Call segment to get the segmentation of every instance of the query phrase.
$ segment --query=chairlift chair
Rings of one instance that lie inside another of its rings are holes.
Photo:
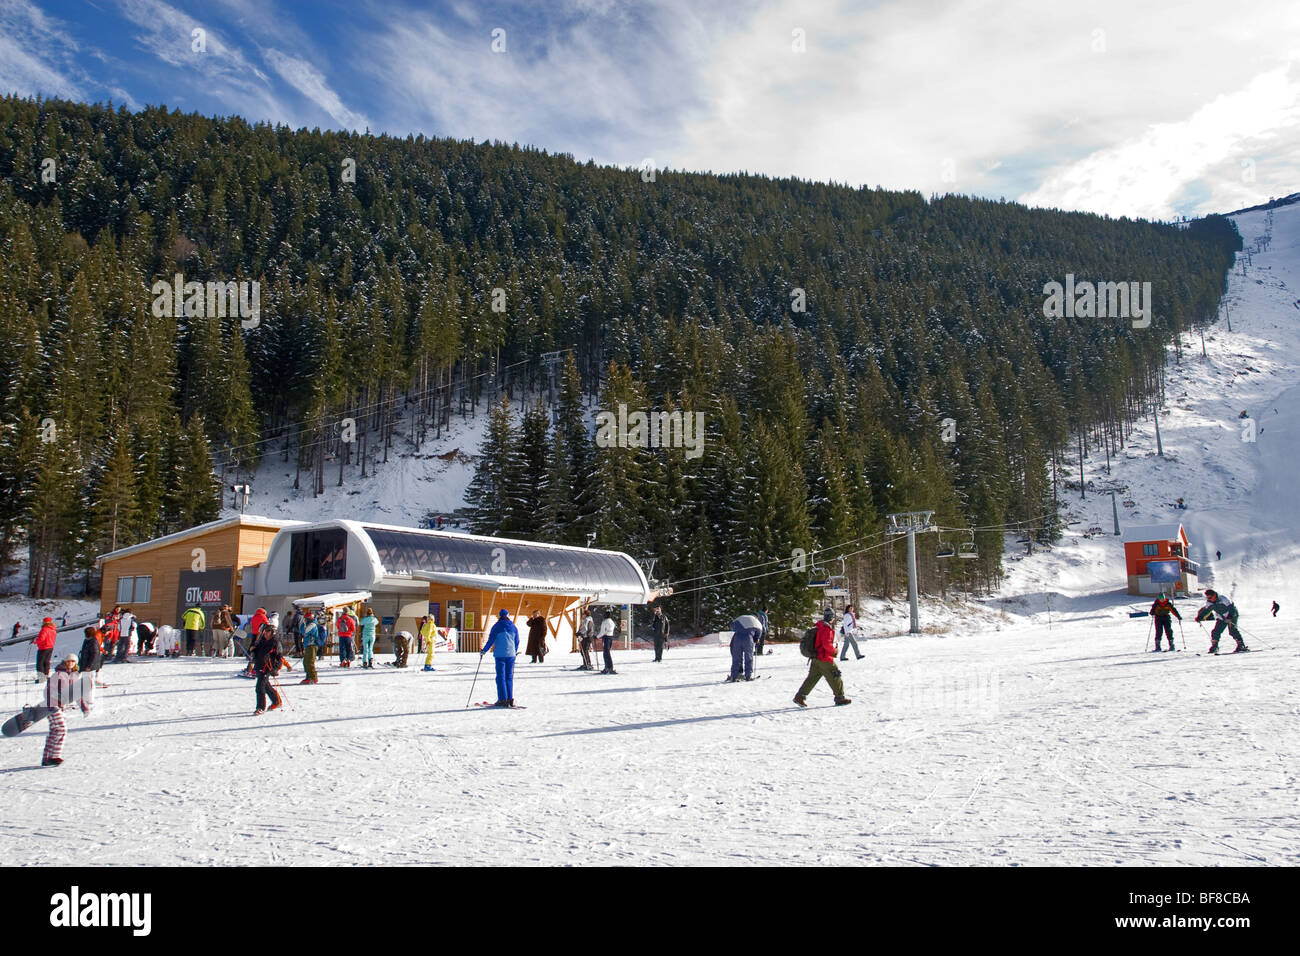
[[[956,553],[954,548],[951,544],[944,542],[941,538],[939,545],[939,549],[936,554],[936,558],[941,559],[946,559],[954,557]]]
[[[972,539],[968,542],[961,542],[958,546],[958,557],[961,559],[975,559],[979,557],[979,552],[974,539],[973,528],[970,533]]]

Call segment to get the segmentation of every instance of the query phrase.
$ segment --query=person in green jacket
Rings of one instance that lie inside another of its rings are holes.
[[[375,617],[372,607],[366,606],[363,610],[364,615],[358,622],[360,633],[362,668],[373,668],[373,652],[379,620]]]
[[[324,646],[324,638],[320,624],[316,620],[313,612],[308,611],[304,613],[303,635],[304,641],[304,654],[303,658],[304,678],[300,683],[305,684],[314,684],[318,683],[316,667],[316,659],[318,648]]]
[[[206,627],[206,619],[204,613],[198,605],[192,605],[183,615],[183,628],[185,636],[186,656],[194,655],[199,640],[201,631]]]

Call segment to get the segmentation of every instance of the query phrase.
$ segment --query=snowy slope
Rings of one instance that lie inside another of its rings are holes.
[[[72,714],[64,767],[40,769],[41,728],[0,744],[7,799],[0,801],[0,859],[16,864],[468,863],[1300,865],[1298,656],[1289,618],[1297,609],[1295,544],[1300,522],[1287,464],[1300,459],[1300,308],[1300,209],[1275,210],[1271,247],[1231,283],[1233,333],[1216,324],[1202,360],[1197,337],[1187,337],[1182,366],[1171,367],[1169,401],[1161,426],[1167,456],[1156,458],[1153,426],[1144,422],[1106,476],[1096,458],[1084,465],[1090,480],[1125,486],[1122,523],[1156,523],[1182,516],[1215,582],[1238,598],[1247,640],[1259,653],[1207,658],[1199,625],[1184,621],[1182,654],[1143,653],[1149,620],[1126,615],[1147,602],[1126,596],[1119,539],[1081,534],[1089,526],[1111,527],[1109,495],[1064,501],[1075,524],[1059,547],[1009,564],[1005,588],[976,611],[922,605],[923,636],[893,636],[906,627],[906,605],[872,602],[864,660],[843,664],[851,707],[833,708],[824,685],[800,711],[790,701],[807,667],[790,645],[761,660],[756,683],[725,685],[727,650],[706,642],[672,649],[658,666],[646,650],[619,653],[617,677],[571,671],[577,655],[554,654],[543,665],[520,664],[516,693],[525,711],[465,710],[478,659],[468,654],[440,656],[437,671],[342,670],[328,663],[316,688],[285,682],[291,709],[253,718],[253,690],[231,661],[155,660],[106,667],[99,708],[89,719]],[[383,493],[284,502],[298,518],[337,509],[408,521],[432,507],[423,462],[397,460]],[[0,656],[3,710],[12,712],[37,694],[13,652]],[[1258,442],[1242,443],[1238,414],[1244,408],[1259,419]],[[1248,243],[1263,230],[1263,212],[1237,217]],[[471,695],[492,700],[490,661]],[[1168,505],[1181,494],[1190,509],[1176,514]]]
[[[1095,487],[1126,488],[1116,499],[1134,504],[1120,509],[1120,528],[1182,520],[1192,543],[1192,558],[1202,565],[1201,581],[1233,596],[1247,623],[1267,615],[1272,601],[1280,602],[1284,617],[1300,609],[1300,500],[1293,475],[1300,458],[1300,205],[1275,209],[1270,234],[1264,210],[1234,217],[1250,251],[1261,236],[1272,235],[1268,250],[1254,253],[1243,277],[1244,253],[1231,277],[1226,302],[1233,331],[1222,317],[1205,336],[1206,357],[1202,357],[1200,335],[1184,335],[1182,362],[1177,363],[1171,349],[1160,427],[1165,456],[1157,457],[1154,422],[1142,421],[1107,475],[1103,456],[1093,453],[1085,464],[1086,480]],[[1062,504],[1072,523],[1067,538],[1051,552],[1011,562],[997,606],[1045,623],[1048,597],[1057,612],[1120,615],[1149,603],[1126,595],[1122,546],[1113,532],[1111,497],[1093,490],[1081,502],[1078,492],[1062,492]],[[1254,442],[1243,441],[1243,420],[1238,417],[1244,409],[1255,423]],[[1086,538],[1082,533],[1091,526],[1103,527],[1108,534]],[[1185,498],[1187,511],[1173,509],[1177,497]]]

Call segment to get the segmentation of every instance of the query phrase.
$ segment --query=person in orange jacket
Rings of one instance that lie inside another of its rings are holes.
[[[37,650],[36,671],[38,675],[35,679],[36,684],[48,679],[50,671],[50,663],[54,646],[57,636],[57,631],[51,617],[48,616],[44,618],[42,626],[35,641],[35,646]]]
[[[836,706],[849,704],[853,701],[844,695],[841,673],[836,664],[836,655],[837,649],[833,625],[834,613],[832,609],[826,607],[822,620],[817,623],[816,647],[817,657],[810,662],[808,675],[794,698],[794,702],[801,707],[806,707],[806,698],[820,680],[824,677],[834,694]]]

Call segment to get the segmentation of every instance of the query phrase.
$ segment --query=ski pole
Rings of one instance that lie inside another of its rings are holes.
[[[1151,636],[1154,625],[1154,618],[1150,619],[1148,631],[1144,645],[1144,653],[1149,649]]]
[[[481,666],[484,655],[480,650],[480,656],[470,691],[465,708],[468,709],[472,700],[473,692]]]
[[[1183,647],[1183,651],[1186,652],[1186,647],[1185,634],[1182,627],[1182,621],[1179,617],[1179,623],[1180,637],[1182,640]]]

